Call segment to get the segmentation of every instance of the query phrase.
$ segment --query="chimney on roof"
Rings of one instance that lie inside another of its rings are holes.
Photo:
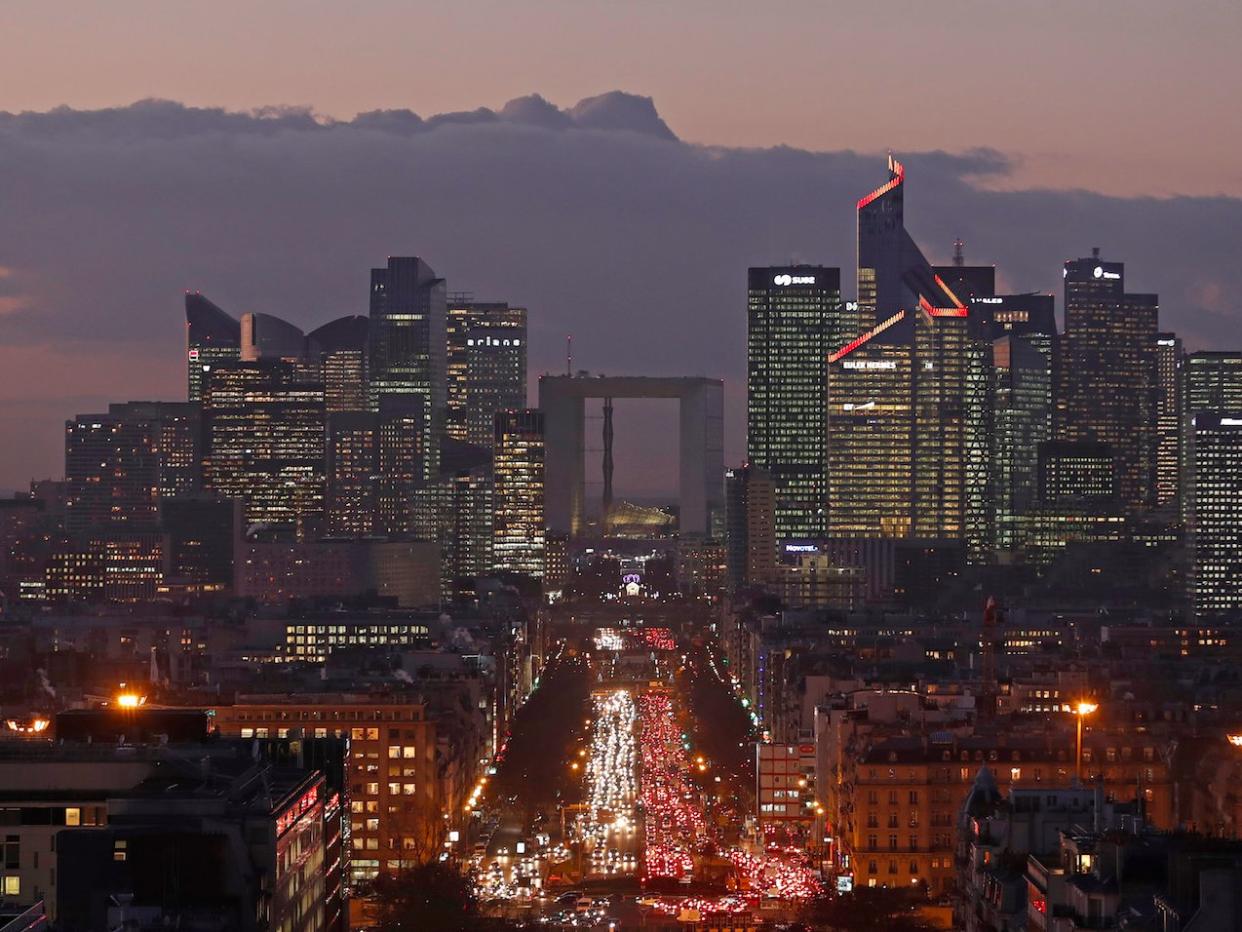
[[[1095,259],[1099,259],[1101,250],[1097,245],[1092,248],[1092,257]]]

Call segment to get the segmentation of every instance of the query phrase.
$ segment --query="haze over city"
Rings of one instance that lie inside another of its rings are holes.
[[[1242,124],[1223,96],[1242,79],[1230,41],[1240,16],[1234,3],[1197,3],[1192,17],[1165,3],[1045,4],[1000,15],[976,4],[784,4],[776,17],[760,5],[638,4],[591,3],[415,5],[380,3],[349,11],[333,3],[193,6],[135,3],[126,17],[80,3],[66,19],[35,3],[8,3],[0,14],[0,191],[7,220],[0,233],[0,426],[27,439],[0,448],[0,487],[19,488],[57,463],[60,419],[120,395],[176,397],[177,302],[184,289],[200,289],[233,310],[275,313],[308,328],[337,314],[366,312],[363,269],[374,256],[409,251],[428,256],[452,286],[486,297],[505,294],[534,308],[530,373],[564,370],[564,335],[575,334],[578,365],[593,371],[718,373],[728,380],[726,443],[734,460],[744,450],[742,322],[736,313],[740,268],[755,261],[853,262],[851,204],[887,148],[899,153],[914,172],[911,224],[931,258],[946,262],[958,236],[972,261],[998,264],[1006,289],[1056,291],[1061,261],[1096,244],[1133,261],[1144,287],[1164,295],[1163,318],[1197,348],[1232,335],[1239,275],[1228,233],[1242,223],[1242,178],[1230,154],[1242,141]],[[638,493],[668,493],[675,464],[621,435],[619,481]],[[575,120],[566,115],[585,97],[596,100]]]

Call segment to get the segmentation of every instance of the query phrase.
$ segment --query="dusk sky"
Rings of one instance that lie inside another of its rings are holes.
[[[592,371],[719,375],[728,379],[728,458],[743,452],[745,266],[797,258],[841,267],[851,279],[854,199],[884,179],[882,152],[897,151],[910,167],[907,222],[933,260],[947,260],[954,235],[966,239],[971,260],[998,263],[1004,287],[1058,293],[1061,261],[1096,246],[1127,265],[1127,286],[1161,292],[1162,326],[1180,331],[1191,349],[1235,338],[1242,281],[1237,232],[1242,225],[1241,5],[1236,0],[1014,3],[643,0],[408,2],[4,2],[0,18],[0,488],[22,488],[31,478],[60,474],[63,418],[119,399],[183,397],[181,293],[196,287],[234,314],[261,309],[310,327],[342,313],[365,313],[367,269],[389,254],[420,254],[457,289],[530,307],[533,373],[563,367],[563,334],[574,332],[577,362]],[[618,424],[621,490],[659,486],[633,449],[624,452],[624,422]],[[544,100],[429,124],[431,115],[491,108],[534,93]]]

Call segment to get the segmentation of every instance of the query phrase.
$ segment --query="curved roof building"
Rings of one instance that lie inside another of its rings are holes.
[[[185,297],[185,310],[187,333],[187,394],[190,401],[201,401],[201,389],[206,374],[217,363],[239,359],[241,346],[241,323],[198,292],[186,292]]]

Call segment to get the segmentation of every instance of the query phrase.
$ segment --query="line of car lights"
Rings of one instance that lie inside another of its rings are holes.
[[[643,879],[690,878],[694,867],[693,850],[704,851],[709,845],[708,830],[690,780],[690,762],[676,724],[672,696],[662,692],[649,692],[639,700],[643,770],[642,791],[646,836]],[[796,849],[770,846],[760,855],[734,846],[722,852],[734,868],[742,892],[720,896],[649,897],[643,903],[667,915],[680,916],[691,910],[702,915],[740,914],[752,908],[762,896],[784,900],[810,899],[820,894],[823,887],[807,865],[806,853]]]
[[[598,874],[614,874],[635,867],[635,858],[624,851],[625,841],[635,833],[634,804],[637,793],[635,736],[636,706],[632,693],[624,688],[594,695],[594,726],[585,769],[586,807],[577,821],[580,841],[590,852],[591,872]]]
[[[639,701],[642,727],[641,747],[643,768],[641,793],[644,809],[645,841],[643,879],[681,878],[693,873],[692,844],[706,835],[704,814],[694,801],[695,796],[689,780],[689,766],[679,729],[676,725],[671,697],[665,692],[647,692]]]

